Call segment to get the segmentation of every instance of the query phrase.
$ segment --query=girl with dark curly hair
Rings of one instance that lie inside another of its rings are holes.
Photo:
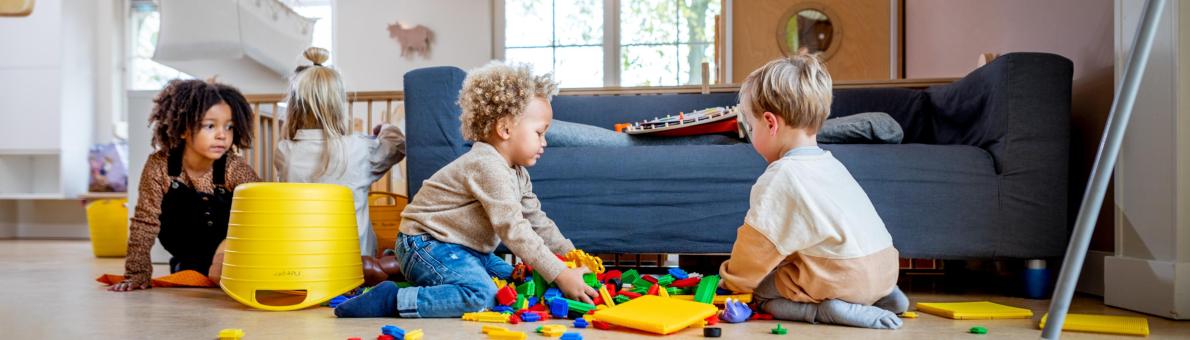
[[[147,159],[140,181],[135,213],[131,221],[125,279],[109,289],[116,291],[126,291],[149,288],[151,273],[150,250],[156,238],[172,256],[169,262],[171,273],[186,270],[193,270],[208,276],[213,281],[218,282],[221,270],[223,242],[226,236],[233,189],[239,184],[260,181],[255,172],[238,153],[252,145],[252,111],[246,99],[236,88],[212,81],[192,80],[172,80],[155,99],[149,123],[153,133],[152,145],[157,150]]]

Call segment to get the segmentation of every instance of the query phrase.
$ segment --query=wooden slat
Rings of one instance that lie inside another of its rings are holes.
[[[269,149],[269,153],[270,157],[268,159],[269,163],[267,168],[269,169],[269,181],[276,181],[277,178],[274,167],[271,165],[274,158],[272,145],[273,146],[277,145],[279,141],[279,133],[280,129],[278,115],[277,116],[278,109],[278,105],[275,101],[272,105],[272,119],[271,123],[272,129],[271,137],[272,143]]]
[[[253,104],[254,108],[252,119],[253,119],[253,134],[254,144],[252,148],[252,156],[251,160],[254,169],[257,173],[257,176],[263,178],[263,173],[261,168],[261,164],[263,161],[263,156],[261,151],[264,147],[264,140],[261,135],[261,120],[260,103],[258,102]]]
[[[365,134],[370,134],[373,125],[372,124],[373,109],[372,104],[373,106],[373,100],[367,100],[367,117],[366,121],[367,123],[364,127]]]

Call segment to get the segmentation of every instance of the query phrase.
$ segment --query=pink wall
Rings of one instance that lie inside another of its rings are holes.
[[[1112,0],[906,0],[905,17],[906,78],[960,77],[974,69],[979,55],[985,52],[1001,54],[1020,51],[1056,53],[1073,61],[1072,125],[1070,186],[1073,200],[1081,197],[1112,100],[1113,88],[1113,35],[1114,7]],[[1092,249],[1112,251],[1112,225],[1113,207],[1102,210]],[[1070,216],[1077,214],[1078,202],[1073,202]]]

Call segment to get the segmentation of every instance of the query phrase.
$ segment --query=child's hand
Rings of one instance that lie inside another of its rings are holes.
[[[125,292],[135,290],[144,289],[148,289],[151,287],[148,279],[142,278],[129,278],[110,287],[108,291],[121,292]]]
[[[386,124],[377,124],[372,130],[372,135],[377,137],[382,129]]]
[[[590,272],[586,267],[577,267],[575,268],[569,268],[560,273],[555,279],[555,283],[566,298],[590,304],[593,304],[593,300],[598,294],[594,289],[587,285],[583,279],[583,274]]]

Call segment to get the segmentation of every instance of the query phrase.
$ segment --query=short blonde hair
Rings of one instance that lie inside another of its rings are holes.
[[[462,110],[461,119],[462,136],[469,141],[480,141],[490,135],[500,119],[510,118],[514,121],[523,113],[532,97],[540,97],[549,102],[558,91],[558,85],[549,73],[533,77],[530,66],[523,64],[506,64],[496,60],[487,65],[471,70],[464,81],[459,95],[458,104]]]
[[[742,83],[739,94],[742,106],[755,117],[760,118],[764,112],[771,112],[781,117],[787,125],[796,128],[806,128],[816,132],[820,129],[830,113],[832,98],[832,79],[822,63],[817,57],[810,55],[798,55],[792,57],[777,59],[752,72]]]

